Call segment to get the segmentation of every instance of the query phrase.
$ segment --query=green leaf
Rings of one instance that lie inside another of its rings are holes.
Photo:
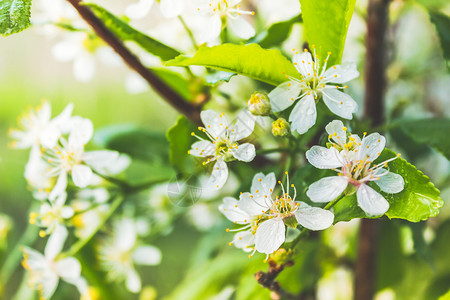
[[[0,33],[2,36],[6,36],[22,31],[30,26],[31,8],[31,0],[2,0],[0,4]]]
[[[169,153],[169,157],[170,161],[174,167],[178,172],[185,173],[194,168],[195,160],[187,153],[191,146],[196,140],[191,134],[195,129],[194,123],[192,123],[183,116],[180,116],[177,121],[175,125],[168,130],[166,136],[168,141],[170,145]]]
[[[150,37],[135,29],[128,24],[111,13],[102,7],[92,3],[83,3],[83,5],[90,7],[94,14],[104,22],[105,26],[121,39],[124,41],[133,41],[136,43],[148,52],[154,55],[159,56],[163,61],[168,60],[173,58],[180,54],[178,51]]]
[[[213,86],[220,82],[229,82],[230,78],[237,74],[228,72],[220,71],[215,71],[217,72],[210,73],[205,76],[206,83]]]
[[[271,25],[268,29],[260,33],[255,37],[248,41],[251,43],[258,43],[262,48],[278,47],[287,39],[290,33],[292,28],[295,23],[301,23],[303,20],[301,14],[288,20]]]
[[[168,156],[167,154],[169,146],[163,134],[158,132],[152,132],[138,127],[132,124],[122,124],[120,125],[114,125],[97,130],[94,138],[94,142],[101,147],[125,153],[131,156],[132,158],[149,162],[168,162]]]
[[[418,222],[436,216],[439,212],[439,208],[443,206],[443,202],[440,196],[440,191],[431,183],[429,178],[420,171],[413,165],[401,158],[397,159],[389,163],[389,170],[402,176],[405,182],[405,187],[402,192],[395,194],[386,194],[380,191],[376,184],[369,184],[376,190],[382,194],[390,204],[390,207],[386,214],[390,219],[395,218],[405,219],[412,222]],[[358,207],[357,203],[356,194],[342,198],[334,207],[335,219],[335,223],[342,221],[348,221],[355,218],[367,218],[364,212]],[[396,156],[396,153],[386,148],[375,162],[378,163]]]
[[[166,69],[158,68],[152,68],[151,70],[161,79],[164,81],[171,87],[180,94],[183,98],[188,99],[193,99],[193,97],[192,93],[190,89],[189,82],[178,73]]]
[[[184,66],[197,65],[212,68],[217,70],[239,74],[274,85],[278,85],[286,80],[286,74],[295,77],[299,77],[299,74],[292,63],[277,50],[274,49],[270,50],[264,49],[257,44],[242,45],[226,44],[212,47],[201,47],[193,57],[179,56],[173,60],[167,62],[165,66]]]
[[[450,119],[442,118],[437,119],[423,119],[419,120],[403,121],[399,124],[404,133],[408,135],[415,141],[422,144],[427,144],[434,148],[440,152],[450,160],[450,139],[448,138],[448,134],[450,131]]]
[[[441,45],[443,52],[444,57],[448,62],[450,59],[450,17],[442,13],[435,11],[437,12],[429,11],[431,23],[432,22],[433,22],[435,26],[440,39]]]
[[[310,46],[315,44],[317,53],[322,60],[327,57],[327,51],[332,53],[327,64],[331,65],[338,64],[341,60],[348,28],[353,12],[356,0],[336,0],[332,1],[326,0],[300,0],[302,10],[303,22],[305,30],[306,38]]]

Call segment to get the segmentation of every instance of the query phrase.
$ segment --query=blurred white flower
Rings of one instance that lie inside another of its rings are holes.
[[[317,115],[316,106],[316,101],[321,95],[324,102],[332,113],[346,119],[352,119],[352,114],[357,111],[358,106],[351,96],[338,90],[346,88],[346,86],[342,87],[335,84],[341,84],[360,76],[355,64],[348,64],[336,65],[326,70],[327,61],[331,53],[329,52],[322,67],[320,61],[314,50],[314,61],[310,52],[306,50],[302,53],[295,52],[293,59],[293,63],[300,75],[301,80],[287,75],[286,76],[289,80],[281,84],[273,90],[269,95],[273,111],[278,112],[285,110],[299,100],[290,114],[289,121],[292,123],[291,128],[301,134],[305,133],[315,124]]]
[[[211,142],[198,136],[193,133],[200,141],[194,143],[188,153],[197,157],[207,158],[204,165],[215,161],[211,176],[207,185],[212,188],[219,189],[224,185],[228,177],[228,168],[226,162],[235,159],[246,162],[252,161],[256,154],[254,145],[247,143],[239,145],[237,142],[247,137],[253,132],[255,124],[255,119],[249,112],[243,111],[238,115],[234,125],[230,125],[224,114],[218,114],[212,110],[201,111],[201,119],[205,127],[198,127],[202,131],[207,135]]]
[[[206,231],[211,229],[218,221],[218,217],[217,208],[211,206],[206,203],[197,203],[189,208],[187,215],[189,222],[194,225],[198,230],[202,231]]]
[[[40,236],[43,237],[47,235],[52,233],[56,228],[60,226],[64,226],[65,220],[70,219],[74,215],[74,211],[71,206],[66,206],[65,203],[67,196],[66,192],[57,197],[55,201],[48,203],[46,202],[42,203],[39,212],[31,212],[29,222],[45,229],[40,231]]]
[[[134,264],[151,266],[157,265],[161,262],[162,255],[159,249],[150,245],[139,245],[137,239],[137,230],[135,222],[133,220],[125,218],[115,221],[113,235],[108,239],[102,242],[99,247],[99,256],[103,269],[108,272],[108,280],[119,281],[125,280],[126,288],[135,294],[141,290],[141,280],[139,275],[135,269]]]
[[[369,182],[374,181],[385,193],[397,193],[403,190],[404,186],[404,181],[402,177],[383,168],[387,166],[389,162],[395,160],[399,155],[378,164],[373,164],[373,161],[378,158],[385,146],[385,138],[377,133],[373,133],[368,136],[364,133],[362,141],[357,135],[351,135],[347,136],[347,129],[341,121],[336,120],[331,122],[325,127],[329,135],[329,142],[332,148],[327,148],[319,146],[314,146],[306,152],[306,158],[315,167],[321,169],[331,169],[337,171],[339,176],[325,177],[310,185],[306,194],[313,202],[320,203],[332,201],[342,194],[346,189],[349,184],[353,186],[357,189],[357,201],[362,210],[366,212],[368,216],[376,216],[384,214],[389,208],[389,204],[386,199],[372,188],[368,186]]]
[[[131,19],[141,19],[145,17],[149,12],[155,0],[139,0],[139,2],[128,5],[125,10],[125,15]],[[178,16],[183,12],[184,6],[184,0],[160,0],[159,5],[162,15],[167,18],[172,18]]]
[[[196,0],[195,3],[198,7],[196,9],[199,15],[199,20],[201,20],[202,25],[200,29],[200,34],[199,38],[201,43],[211,41],[219,37],[223,27],[225,25],[237,36],[243,39],[247,39],[255,35],[255,30],[250,23],[248,23],[241,15],[254,15],[254,11],[248,11],[242,10],[239,4],[242,0]],[[226,24],[222,24],[223,20],[226,20]]]
[[[21,128],[19,129],[10,129],[9,133],[10,137],[14,139],[11,146],[18,149],[24,149],[42,146],[45,147],[54,147],[56,144],[61,134],[63,134],[67,125],[70,120],[73,108],[73,104],[71,103],[56,117],[52,119],[51,116],[51,104],[46,100],[44,100],[41,105],[34,109],[29,109],[28,113],[25,114],[19,118],[18,122]]]
[[[39,291],[41,299],[49,299],[54,293],[57,287],[60,278],[65,281],[76,286],[81,294],[85,294],[87,290],[87,286],[86,282],[81,276],[81,267],[79,261],[72,257],[67,257],[56,261],[56,256],[60,253],[62,249],[68,234],[67,229],[62,226],[58,226],[50,237],[45,248],[44,255],[28,247],[23,247],[23,253],[24,259],[22,264],[29,272],[29,282],[31,286]]]
[[[258,9],[258,16],[265,22],[266,26],[268,26],[274,23],[281,22],[292,18],[300,14],[300,2],[296,0],[279,0],[275,1],[271,0],[254,0],[254,5],[256,5]]]
[[[110,47],[105,45],[101,39],[87,32],[72,32],[59,42],[52,47],[52,54],[56,60],[63,62],[73,61],[73,74],[76,80],[83,82],[88,82],[92,80],[96,71],[96,62],[97,58],[107,65],[114,66],[120,66],[122,62],[120,58]]]

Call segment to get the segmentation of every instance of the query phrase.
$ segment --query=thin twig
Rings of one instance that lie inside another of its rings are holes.
[[[125,61],[127,65],[141,75],[156,92],[167,102],[178,111],[184,115],[195,123],[200,124],[200,107],[188,102],[177,92],[173,89],[148,68],[146,68],[138,58],[126,48],[122,41],[110,31],[98,17],[93,13],[89,7],[82,5],[82,1],[78,0],[67,0],[77,11],[80,15],[93,29],[97,35],[101,38]]]
[[[279,265],[274,261],[269,259],[268,264],[269,262],[269,268],[267,272],[259,271],[255,274],[255,278],[260,285],[270,290],[271,292],[271,298],[275,300],[284,299],[294,299],[295,296],[282,289],[280,285],[276,279],[280,272],[284,270],[285,267],[291,267],[294,263],[293,261],[289,261],[285,264]]]

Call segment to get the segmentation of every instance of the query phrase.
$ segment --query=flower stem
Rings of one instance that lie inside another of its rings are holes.
[[[342,195],[338,197],[332,201],[327,204],[323,209],[328,210],[333,207],[336,203],[345,197],[345,194],[342,194]]]
[[[90,234],[84,238],[79,240],[74,244],[66,251],[58,255],[58,260],[66,257],[73,256],[79,252],[94,236],[105,224],[109,218],[113,215],[116,210],[122,203],[125,198],[124,195],[115,195],[110,198],[114,200],[106,213],[100,222],[94,230],[92,230]]]
[[[178,18],[182,24],[185,30],[188,34],[193,46],[196,48],[194,49],[198,49],[198,46],[193,33],[191,29],[189,28],[184,20],[181,16],[178,16]]]

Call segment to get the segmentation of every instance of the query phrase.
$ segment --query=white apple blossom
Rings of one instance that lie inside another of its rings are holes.
[[[196,9],[200,17],[200,23],[202,24],[199,38],[201,42],[208,42],[218,38],[224,25],[223,22],[226,21],[226,25],[238,38],[247,39],[255,35],[255,30],[250,23],[248,23],[241,15],[254,15],[254,11],[248,11],[242,10],[239,4],[242,0],[197,0],[196,2],[197,8]]]
[[[52,119],[51,116],[51,104],[46,100],[44,100],[41,105],[33,109],[29,109],[28,113],[25,114],[19,118],[18,122],[21,128],[19,129],[11,129],[9,132],[10,137],[14,139],[11,146],[18,149],[25,149],[42,146],[45,147],[54,147],[56,144],[60,135],[64,133],[70,120],[73,107],[72,103],[68,104],[64,110],[56,117]]]
[[[329,52],[322,67],[320,61],[314,50],[314,61],[310,52],[306,50],[302,53],[295,52],[293,59],[293,63],[295,67],[300,74],[300,79],[285,75],[289,80],[281,84],[272,91],[269,95],[273,111],[277,112],[285,110],[297,101],[290,115],[289,120],[292,123],[291,128],[301,134],[305,133],[315,124],[317,115],[316,108],[316,101],[320,96],[330,111],[339,116],[346,119],[352,119],[352,114],[357,111],[358,106],[351,96],[338,90],[347,88],[336,85],[347,82],[359,76],[358,72],[355,64],[348,64],[336,65],[326,70],[327,61],[331,53]]]
[[[207,185],[216,189],[222,188],[228,177],[228,168],[226,162],[236,159],[241,161],[248,162],[252,161],[256,155],[255,146],[249,143],[240,144],[237,142],[247,137],[253,132],[255,124],[255,119],[248,111],[241,111],[238,115],[234,124],[230,124],[223,114],[219,114],[212,110],[201,111],[201,119],[205,127],[199,127],[198,129],[206,134],[211,141],[202,138],[192,133],[192,135],[197,137],[200,141],[194,143],[187,154],[208,159],[203,164],[205,165],[211,162],[215,162],[212,173]]]
[[[111,173],[111,167],[122,160],[118,152],[106,150],[94,151],[85,152],[84,148],[85,144],[90,140],[93,134],[93,126],[90,120],[75,116],[72,120],[72,129],[68,139],[61,137],[57,146],[49,149],[42,149],[42,156],[47,162],[49,166],[47,172],[47,176],[52,177],[57,177],[57,181],[49,195],[50,202],[66,191],[67,183],[67,176],[70,174],[73,181],[76,186],[83,188],[89,185],[94,176],[92,169],[101,173]],[[115,171],[121,171],[121,169]]]
[[[373,163],[381,153],[385,146],[385,138],[377,133],[373,133],[367,136],[365,132],[362,140],[356,135],[351,135],[347,134],[347,129],[341,121],[334,120],[325,127],[329,135],[330,148],[318,146],[314,146],[306,152],[306,158],[311,164],[320,169],[331,169],[337,172],[338,176],[325,177],[310,185],[306,195],[315,203],[329,202],[335,199],[345,191],[348,185],[354,186],[357,190],[357,201],[362,210],[369,216],[376,216],[384,214],[389,208],[389,204],[385,198],[367,184],[373,180],[380,188],[383,192],[390,193],[397,193],[403,190],[404,186],[404,181],[402,177],[385,169],[390,161],[395,160],[399,155],[378,164]]]
[[[138,2],[128,5],[125,10],[125,15],[131,19],[141,19],[145,17],[149,12],[152,7],[155,0],[139,0]],[[172,18],[181,15],[184,9],[184,0],[160,0],[159,5],[162,15],[167,18]]]
[[[39,291],[40,299],[48,299],[54,294],[60,279],[76,286],[81,294],[87,293],[87,283],[81,276],[81,267],[79,261],[72,257],[68,257],[57,260],[56,258],[62,249],[68,234],[67,229],[62,226],[58,226],[50,237],[45,248],[44,255],[35,250],[28,247],[23,247],[23,253],[24,259],[22,264],[29,272],[29,282],[31,286]]]
[[[39,212],[34,212],[30,213],[30,223],[45,228],[45,230],[41,230],[39,234],[42,237],[52,233],[56,228],[60,226],[64,226],[65,220],[70,219],[74,215],[74,211],[71,206],[66,206],[65,203],[67,196],[66,192],[57,197],[55,201],[47,203],[47,202],[42,203]]]
[[[332,226],[334,219],[334,215],[330,211],[316,207],[312,207],[303,202],[295,202],[296,190],[294,185],[289,185],[289,178],[287,178],[286,190],[278,180],[282,190],[282,194],[272,197],[276,182],[275,175],[271,173],[265,176],[263,173],[259,173],[254,176],[251,189],[251,193],[244,193],[240,195],[240,201],[230,197],[225,198],[223,203],[219,208],[225,216],[236,224],[247,225],[234,231],[239,231],[235,236],[233,242],[237,247],[247,249],[254,244],[253,253],[256,251],[269,255],[278,249],[286,241],[286,226],[296,228],[298,223],[305,228],[312,230],[322,230]],[[292,198],[289,194],[291,187],[294,191]]]
[[[114,227],[113,236],[103,242],[99,248],[99,257],[103,267],[108,273],[109,280],[120,281],[124,279],[127,289],[135,294],[141,290],[141,280],[134,266],[135,264],[140,265],[152,266],[160,263],[162,256],[161,251],[156,247],[149,245],[139,245],[137,240],[138,236],[137,225],[132,219],[123,218],[115,222]]]

